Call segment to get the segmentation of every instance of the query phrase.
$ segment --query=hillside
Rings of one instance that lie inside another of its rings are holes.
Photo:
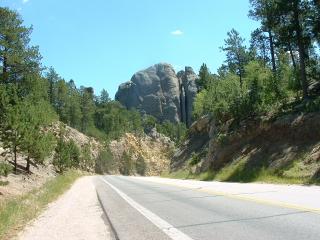
[[[41,186],[50,179],[58,175],[59,167],[55,162],[55,160],[57,153],[54,149],[43,162],[44,163],[38,164],[31,159],[30,174],[26,170],[26,160],[27,156],[22,152],[17,152],[17,173],[13,172],[13,171],[6,176],[1,176],[0,181],[1,179],[0,191],[1,199],[9,198],[17,195],[21,195],[33,189]],[[60,122],[58,122],[47,128],[46,131],[52,133],[56,138],[56,143],[58,140],[62,133],[63,135],[64,142],[68,142],[70,141],[74,142],[79,149],[81,155],[85,154],[84,150],[88,147],[90,157],[83,163],[82,167],[88,171],[94,172],[94,164],[102,146],[98,141],[91,137],[85,135],[77,130],[66,125]],[[13,164],[13,154],[11,150],[0,148],[0,163]],[[88,159],[92,159],[91,163]],[[55,148],[57,148],[56,144]]]
[[[170,169],[170,159],[174,150],[174,143],[167,137],[154,131],[150,134],[141,136],[128,133],[118,140],[111,141],[108,147],[109,147],[112,157],[112,163],[106,168],[109,168],[109,173],[116,173],[126,175],[156,176]]]
[[[171,165],[172,172],[184,170],[184,177],[197,177],[208,180],[213,179],[225,181],[235,181],[246,182],[257,181],[301,183],[314,183],[319,182],[320,178],[320,112],[313,113],[294,113],[267,120],[258,119],[249,121],[243,121],[240,127],[235,129],[230,123],[218,127],[211,118],[207,116],[199,120],[192,125],[189,132],[189,139],[183,143],[174,155]]]

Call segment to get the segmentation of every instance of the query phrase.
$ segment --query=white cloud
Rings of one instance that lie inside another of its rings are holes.
[[[171,35],[178,36],[180,36],[184,34],[181,30],[177,29],[177,30],[171,32]]]
[[[29,0],[22,0],[22,3],[25,4],[29,2]]]

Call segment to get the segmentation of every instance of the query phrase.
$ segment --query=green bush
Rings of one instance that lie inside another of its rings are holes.
[[[227,134],[223,133],[219,133],[217,137],[217,142],[222,146],[226,145],[228,143],[228,139]]]
[[[189,164],[191,166],[193,166],[197,164],[201,161],[201,157],[200,155],[195,153],[196,152],[192,152]]]
[[[80,150],[73,140],[67,141],[60,139],[55,150],[55,155],[53,163],[59,172],[63,172],[68,169],[73,167],[78,168],[80,165]]]
[[[112,172],[117,170],[117,163],[114,158],[111,151],[110,150],[108,146],[107,148],[100,151],[98,156],[95,162],[95,169],[96,173],[101,174],[108,173],[112,173]]]
[[[160,124],[156,124],[156,128],[158,132],[168,137],[177,144],[179,144],[185,139],[187,132],[187,128],[185,124],[183,123],[173,123],[167,120]]]
[[[124,152],[122,158],[121,164],[119,169],[121,174],[126,176],[134,174],[133,173],[134,167],[131,153]]]
[[[250,61],[245,67],[245,74],[241,84],[237,75],[232,73],[227,73],[210,82],[209,86],[197,94],[194,104],[194,117],[198,118],[206,114],[213,114],[215,120],[219,123],[223,123],[231,119],[235,120],[237,122],[247,118],[265,114],[277,108],[287,97],[288,93],[287,86],[290,80],[281,76],[290,72],[290,68],[280,68],[276,76],[270,69],[258,61]]]
[[[13,168],[11,165],[3,162],[1,162],[0,165],[0,176],[6,176],[4,177],[8,176],[8,174],[12,172]]]
[[[89,171],[95,168],[95,160],[92,158],[91,153],[91,149],[90,144],[86,144],[81,148],[80,161],[80,165],[81,169],[88,171]]]
[[[137,158],[136,163],[136,171],[139,175],[144,176],[147,168],[147,166],[143,157],[141,155]]]

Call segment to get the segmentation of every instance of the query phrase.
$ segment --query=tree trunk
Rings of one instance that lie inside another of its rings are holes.
[[[17,147],[15,143],[13,148],[14,158],[14,172],[17,173]]]
[[[276,71],[276,65],[275,58],[274,45],[272,33],[270,29],[268,31],[269,39],[270,49],[271,55],[272,65],[272,69],[275,74]]]
[[[30,173],[30,158],[31,157],[27,156],[27,162],[26,169],[27,173]]]
[[[299,55],[300,69],[300,79],[302,87],[303,94],[303,98],[305,99],[308,98],[308,86],[306,73],[305,52],[305,47],[303,41],[302,31],[299,19],[300,12],[298,2],[297,0],[295,1],[294,2],[294,23],[296,30],[296,35],[298,47]]]
[[[292,49],[292,47],[290,43],[290,41],[288,46],[290,54],[292,61],[293,66],[295,71],[296,71],[297,67],[296,69],[296,63]]]

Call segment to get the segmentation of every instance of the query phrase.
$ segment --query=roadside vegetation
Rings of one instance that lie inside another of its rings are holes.
[[[68,189],[73,183],[76,179],[84,175],[84,173],[79,171],[74,170],[70,170],[50,180],[38,189],[34,189],[34,190],[24,195],[12,198],[4,201],[0,200],[0,239],[8,239],[13,236],[19,231],[22,230],[26,223],[40,215],[44,208],[51,202],[55,200]]]
[[[320,108],[320,49],[319,26],[320,6],[318,1],[305,1],[301,0],[289,1],[250,0],[251,9],[249,13],[249,17],[259,22],[261,26],[253,31],[247,45],[244,37],[235,29],[230,30],[221,49],[225,54],[226,60],[215,73],[211,73],[206,64],[201,66],[197,83],[199,90],[194,105],[194,120],[199,120],[203,115],[211,116],[215,128],[214,141],[218,149],[228,148],[232,143],[228,141],[234,138],[241,142],[241,130],[250,128],[250,122],[260,123],[271,122],[280,117],[298,115],[302,116],[311,113],[319,114]],[[301,155],[305,147],[311,147],[310,153],[315,150],[313,161],[299,156],[299,152],[294,152],[295,156],[290,160],[290,164],[274,169],[268,167],[273,160],[265,150],[255,159],[247,160],[245,154],[240,158],[235,156],[225,159],[221,162],[204,173],[194,174],[188,170],[181,170],[165,176],[181,178],[196,178],[206,180],[213,180],[243,182],[261,181],[266,182],[293,183],[305,184],[319,182],[319,164],[316,155],[317,149],[317,143],[320,139],[319,132],[315,128],[313,136],[301,134],[298,147]],[[207,156],[197,158],[197,155],[191,155],[187,164],[196,165]],[[274,147],[272,152],[276,155],[281,155],[283,149]],[[262,144],[256,145],[247,138],[248,145],[264,148]],[[288,143],[293,139],[283,139],[283,143]],[[272,132],[272,134],[281,136],[281,132]],[[315,172],[315,175],[310,177],[307,173]]]
[[[203,181],[211,181],[234,182],[246,183],[257,182],[262,183],[285,184],[289,184],[316,185],[320,185],[320,179],[313,179],[302,177],[297,177],[299,174],[299,168],[288,170],[288,173],[293,176],[287,176],[283,175],[271,170],[267,169],[257,170],[256,169],[246,170],[242,169],[243,163],[237,164],[231,164],[215,172],[210,170],[200,173],[194,173],[188,169],[182,169],[177,171],[171,172],[165,172],[160,176],[165,178],[182,179],[193,179]],[[300,164],[296,162],[295,164]]]

